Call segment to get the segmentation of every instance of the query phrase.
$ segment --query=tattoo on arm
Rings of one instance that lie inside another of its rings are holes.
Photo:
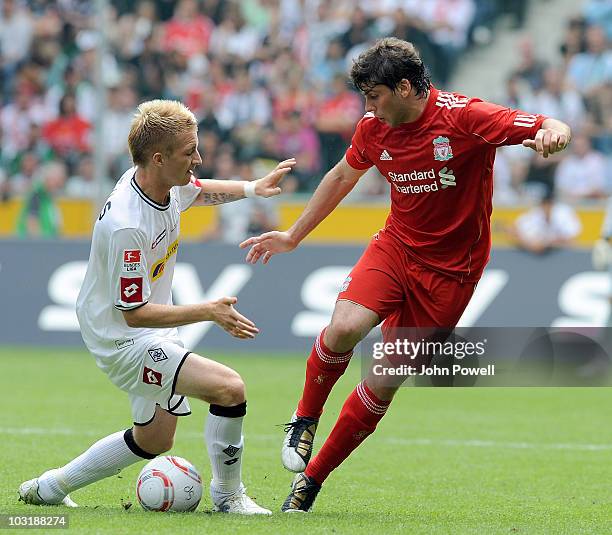
[[[199,198],[199,204],[204,205],[215,205],[227,203],[242,199],[245,196],[226,193],[213,193],[201,192]]]

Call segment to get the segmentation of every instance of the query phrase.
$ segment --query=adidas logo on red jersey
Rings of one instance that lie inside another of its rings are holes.
[[[380,160],[388,160],[388,161],[393,159],[386,150],[383,150],[380,156]]]

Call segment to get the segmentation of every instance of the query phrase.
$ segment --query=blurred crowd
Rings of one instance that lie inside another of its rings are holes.
[[[200,178],[238,178],[247,170],[259,177],[279,160],[294,155],[299,164],[285,186],[285,191],[311,192],[325,172],[342,156],[363,110],[362,96],[349,85],[346,77],[353,59],[380,36],[393,35],[416,43],[436,85],[445,89],[466,48],[490,40],[500,18],[518,28],[523,25],[530,0],[113,0],[103,15],[95,12],[96,3],[88,0],[0,0],[0,198],[24,196],[32,219],[40,217],[41,199],[58,195],[87,198],[95,197],[93,149],[95,124],[100,128],[108,190],[131,162],[125,145],[133,110],[139,102],[153,98],[175,98],[184,102],[197,114],[204,163],[198,171]],[[503,103],[553,115],[572,124],[577,133],[570,155],[560,165],[555,158],[542,162],[526,158],[527,151],[503,151],[496,172],[497,202],[519,202],[540,183],[558,183],[558,191],[585,198],[598,198],[606,193],[612,144],[610,133],[612,62],[609,49],[611,30],[611,1],[590,0],[583,14],[569,21],[557,65],[542,64],[528,39],[521,45],[521,65],[510,75]],[[102,84],[108,89],[104,107],[96,90],[96,50],[100,50],[99,24],[106,28],[106,52],[102,60]],[[388,195],[387,185],[374,177],[361,192],[367,197]],[[274,217],[262,222],[261,211],[253,207],[255,221],[246,221],[247,228],[258,222],[265,228],[274,225]],[[588,168],[588,184],[576,186],[574,177]]]
[[[520,204],[552,196],[569,204],[588,203],[606,198],[611,191],[612,181],[612,22],[612,0],[588,0],[585,5],[583,12],[567,21],[565,32],[561,38],[556,59],[553,63],[542,61],[532,40],[528,37],[521,38],[518,48],[518,65],[508,76],[505,94],[498,99],[500,103],[534,113],[540,113],[560,119],[572,126],[573,136],[569,150],[547,159],[537,158],[534,154],[519,147],[509,147],[498,150],[495,171],[495,199],[498,204]]]
[[[361,96],[347,84],[346,76],[352,59],[378,37],[391,34],[411,40],[419,47],[436,83],[445,85],[458,58],[471,41],[472,30],[492,25],[501,11],[510,11],[521,25],[527,0],[507,2],[492,0],[250,0],[113,1],[104,21],[95,18],[95,2],[74,0],[20,2],[16,0],[3,0],[0,14],[2,169],[5,176],[3,196],[22,194],[29,189],[33,171],[49,160],[61,160],[66,166],[67,194],[90,195],[92,129],[97,117],[99,101],[94,87],[95,51],[99,41],[94,25],[103,23],[108,35],[108,51],[104,60],[104,83],[109,90],[108,102],[101,117],[109,179],[119,176],[129,162],[125,143],[131,112],[138,102],[152,98],[175,98],[184,101],[199,117],[206,162],[200,172],[203,177],[215,176],[217,155],[227,152],[238,161],[243,158],[275,160],[295,155],[299,163],[292,186],[299,191],[312,191],[322,173],[340,158],[363,111]]]

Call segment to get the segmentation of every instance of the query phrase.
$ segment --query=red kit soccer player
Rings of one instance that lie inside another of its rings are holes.
[[[400,385],[389,385],[389,378],[371,374],[355,388],[346,401],[333,430],[316,456],[310,461],[313,440],[319,418],[332,387],[346,369],[356,344],[375,326],[382,322],[383,335],[394,328],[413,327],[453,329],[467,306],[489,258],[493,182],[492,169],[498,146],[520,144],[536,151],[544,157],[564,149],[570,141],[570,128],[558,120],[507,108],[433,88],[421,60],[412,44],[395,38],[385,38],[359,56],[351,69],[352,82],[364,93],[366,114],[359,122],[344,158],[326,174],[301,216],[287,232],[269,232],[242,242],[241,247],[252,246],[246,260],[268,262],[272,255],[292,250],[338,205],[368,168],[375,166],[391,185],[391,210],[384,227],[377,233],[341,288],[330,324],[318,335],[308,360],[303,395],[288,427],[281,455],[286,468],[297,473],[290,495],[281,507],[283,511],[308,511],[327,476],[375,429]]]

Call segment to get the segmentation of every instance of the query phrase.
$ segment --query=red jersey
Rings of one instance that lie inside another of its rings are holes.
[[[58,154],[65,155],[72,151],[85,152],[90,149],[89,136],[92,125],[77,115],[70,116],[61,116],[43,126],[42,134],[45,139]]]
[[[202,15],[198,15],[192,19],[187,21],[176,18],[170,20],[166,23],[162,44],[165,51],[178,51],[188,58],[198,53],[205,52],[208,48],[209,41],[215,24],[207,17]]]
[[[432,86],[424,112],[416,121],[392,127],[367,112],[358,124],[346,154],[347,162],[355,169],[366,169],[374,165],[391,185],[391,209],[383,231],[401,242],[416,260],[429,267],[465,281],[478,281],[489,258],[491,242],[490,219],[492,210],[493,166],[497,146],[517,144],[534,137],[546,117],[515,110],[453,93],[439,91]]]

